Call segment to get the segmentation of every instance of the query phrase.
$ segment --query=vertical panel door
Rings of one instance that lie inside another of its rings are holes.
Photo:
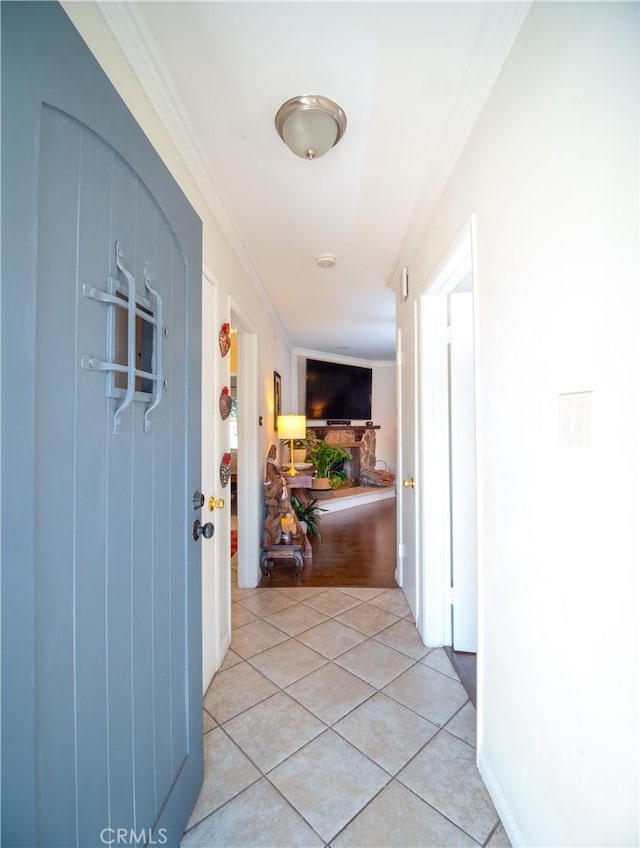
[[[2,4],[2,325],[3,805],[3,845],[113,845],[119,829],[146,843],[177,844],[202,779],[200,546],[190,533],[200,513],[191,502],[200,475],[200,302],[201,224],[58,4],[37,2]]]

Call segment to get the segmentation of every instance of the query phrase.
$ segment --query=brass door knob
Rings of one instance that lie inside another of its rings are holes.
[[[216,499],[211,495],[208,500],[208,507],[210,512],[216,509],[223,509],[225,505],[225,502],[223,498]]]
[[[410,478],[403,481],[403,487],[408,488],[415,488],[415,482],[413,478]]]

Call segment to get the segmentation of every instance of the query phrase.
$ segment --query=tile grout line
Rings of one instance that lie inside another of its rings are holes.
[[[406,784],[397,777],[445,728],[440,726],[435,734],[393,775],[387,769],[330,726],[317,717],[310,713],[315,718],[325,723],[325,729],[266,771],[261,768],[227,731],[223,725],[218,725],[219,729],[224,732],[227,738],[253,766],[259,772],[259,776],[196,822],[184,834],[188,833],[208,818],[222,809],[261,780],[265,779],[294,812],[305,822],[323,843],[328,844],[347,829],[352,822],[372,804],[375,799],[395,781],[459,830],[466,834],[477,846],[485,846],[488,842],[500,823],[499,817],[490,831],[485,841],[481,843],[464,828]],[[360,755],[365,757],[374,766],[384,772],[388,779],[385,783],[363,806],[359,808],[349,820],[327,841],[319,834],[301,811],[297,809],[273,782],[270,777],[273,772],[330,730],[334,731],[342,740]],[[382,690],[378,690],[361,703],[364,703]],[[275,696],[277,692],[266,698],[265,701]]]
[[[191,830],[213,814],[219,811],[233,800],[253,786],[262,779],[266,779],[273,788],[287,804],[312,830],[324,844],[327,844],[343,831],[344,827],[331,837],[329,841],[325,840],[315,829],[300,810],[298,810],[273,782],[270,777],[273,772],[289,760],[303,751],[306,747],[329,731],[333,731],[337,735],[360,755],[365,757],[374,766],[384,772],[388,779],[374,797],[378,796],[396,777],[351,742],[336,731],[302,704],[300,705],[311,717],[325,725],[324,729],[290,753],[283,759],[266,771],[262,769],[228,732],[223,724],[217,726],[223,731],[228,739],[253,766],[260,773],[257,778],[195,823],[189,830]],[[345,827],[363,811],[371,802],[373,798],[360,808],[347,823]],[[289,694],[279,687],[279,690],[258,703],[263,703],[280,693]],[[375,690],[363,703],[378,694],[380,690]],[[348,713],[335,721],[334,724],[346,717]],[[235,718],[243,714],[239,713]],[[229,719],[225,724],[233,720]],[[253,707],[249,707],[245,712]]]
[[[447,720],[446,725],[441,725],[414,710],[391,695],[383,691],[383,690],[400,676],[420,662],[419,660],[414,660],[412,665],[399,673],[381,687],[377,687],[350,671],[336,664],[336,667],[353,677],[357,680],[366,684],[372,687],[374,691],[361,701],[350,709],[331,724],[329,724],[300,701],[292,694],[286,691],[286,689],[326,667],[327,665],[334,664],[333,660],[327,660],[321,666],[294,680],[282,687],[258,669],[251,665],[248,660],[242,660],[264,678],[273,685],[276,686],[278,691],[271,693],[223,722],[218,724],[219,727],[223,727],[229,722],[243,715],[260,704],[265,703],[279,693],[281,693],[291,698],[315,720],[319,721],[324,724],[326,729],[334,729],[334,726],[370,700],[377,694],[381,694],[403,707],[421,719],[433,724],[437,729],[435,733],[402,767],[403,768],[428,745],[430,741],[438,735],[461,709],[469,702],[468,698]],[[386,772],[389,773],[383,766],[376,762],[350,742],[337,731],[333,731],[354,747],[370,760],[377,766],[381,768]],[[291,756],[301,750],[313,740],[309,740],[289,756]],[[448,731],[447,732],[452,736],[475,750],[475,748]],[[322,731],[314,737],[314,739],[321,735],[326,731]],[[392,778],[396,775],[390,774]],[[434,668],[430,670],[436,671]],[[217,721],[212,715],[215,721]],[[238,743],[234,743],[238,746]]]
[[[410,707],[383,691],[394,680],[416,665],[420,661],[414,661],[413,665],[398,674],[381,688],[373,686],[369,681],[364,680],[341,666],[336,666],[356,679],[372,687],[374,691],[330,724],[316,714],[286,689],[318,671],[333,663],[333,661],[327,661],[322,666],[291,682],[284,688],[273,681],[257,669],[253,669],[277,687],[278,691],[270,694],[233,716],[217,725],[222,728],[231,721],[243,715],[260,704],[265,703],[279,693],[283,694],[291,698],[315,720],[325,725],[325,729],[303,744],[270,770],[271,771],[297,753],[328,730],[332,730],[376,766],[384,771],[393,779],[420,753],[424,750],[469,701],[469,698],[450,717],[443,726],[414,710]],[[390,773],[387,769],[351,742],[338,731],[334,729],[337,724],[376,696],[374,695],[381,694],[403,707],[419,718],[437,727],[436,731],[403,765],[395,774]],[[226,734],[254,765],[259,768],[248,755],[229,734],[225,729]],[[475,751],[475,747],[446,730],[446,732],[451,736]],[[259,769],[266,777],[269,772],[263,772]]]
[[[482,844],[482,848],[486,848],[489,843],[496,832],[501,825],[501,821],[499,817],[496,823],[490,832],[486,839]]]
[[[218,721],[207,708],[203,707],[206,713],[216,724],[208,732],[218,727],[224,732],[225,736],[257,770],[260,776],[193,825],[187,833],[264,778],[285,802],[310,828],[315,835],[326,845],[346,830],[355,819],[394,781],[405,788],[423,803],[427,805],[459,830],[468,835],[476,845],[486,845],[500,824],[499,817],[483,843],[480,843],[463,828],[399,780],[397,776],[443,731],[472,750],[476,747],[445,728],[470,702],[468,698],[449,717],[443,725],[434,722],[383,690],[405,673],[420,665],[445,678],[461,684],[458,676],[451,676],[423,662],[435,649],[425,647],[426,652],[420,659],[376,638],[402,621],[408,621],[415,626],[412,617],[400,616],[390,610],[368,602],[388,592],[403,591],[394,588],[382,589],[379,594],[367,599],[359,599],[357,603],[345,610],[330,614],[283,592],[274,587],[275,591],[294,603],[263,615],[255,612],[238,601],[234,601],[243,609],[256,616],[255,620],[263,621],[281,632],[286,639],[281,642],[263,649],[248,657],[244,657],[233,651],[239,657],[239,661],[223,671],[229,671],[243,663],[271,685],[277,690],[264,697],[222,722]],[[387,778],[384,785],[328,840],[324,839],[307,820],[304,816],[273,783],[270,776],[276,769],[301,752],[306,747],[326,734],[329,729],[339,738],[361,756],[365,757],[372,765],[383,772]],[[421,719],[435,725],[436,731],[394,774],[375,760],[336,730],[335,726],[374,698],[377,694],[381,694],[408,710]],[[225,726],[231,721],[245,714],[254,707],[265,703],[279,693],[286,695],[302,708],[314,721],[318,721],[325,727],[314,736],[266,771],[262,770],[230,735]],[[286,690],[317,672],[326,669],[330,664],[359,681],[369,686],[374,690],[361,701],[330,723],[321,718]],[[405,660],[409,660],[411,665],[396,674],[382,686],[375,685],[351,670],[341,666],[336,661],[359,646],[372,642],[387,648]],[[251,661],[270,650],[291,641],[308,650],[324,661],[320,666],[281,686],[253,665]],[[299,637],[330,621],[335,621],[352,630],[362,637],[361,641],[330,658],[303,642]],[[327,616],[325,621],[317,623],[294,634],[288,633],[276,624],[267,620],[267,616],[276,615],[278,611],[292,610],[298,607],[306,607]],[[386,625],[373,634],[364,633],[356,627],[339,620],[339,616],[349,611],[359,609],[364,604],[374,610],[395,616],[396,620]],[[263,592],[256,592],[246,598],[255,597]],[[334,589],[340,591],[339,587],[328,587],[327,591]],[[312,597],[317,597],[326,593],[323,591]],[[357,598],[344,592],[348,597]],[[263,587],[265,591],[270,587]]]
[[[337,655],[331,659],[326,658],[323,654],[321,654],[317,651],[315,651],[303,642],[296,638],[304,633],[308,632],[316,627],[320,626],[321,623],[313,626],[307,630],[302,631],[294,636],[292,636],[281,630],[281,632],[288,637],[288,639],[264,649],[246,658],[242,657],[242,661],[246,662],[249,666],[264,677],[271,683],[281,688],[273,681],[267,676],[269,675],[264,674],[257,669],[250,662],[250,660],[265,653],[273,648],[275,648],[279,645],[285,644],[289,640],[293,640],[304,647],[312,651],[325,659],[326,661],[323,665],[318,668],[313,670],[291,682],[291,683],[286,686],[290,686],[297,682],[312,674],[322,668],[326,666],[328,662],[333,663],[337,659],[357,647],[358,645],[353,646],[347,649],[341,653]],[[377,642],[394,651],[400,655],[400,656],[405,657],[413,661],[412,664],[389,680],[382,688],[376,687],[377,691],[381,691],[388,686],[395,680],[400,676],[414,667],[418,664],[424,665],[432,671],[433,671],[449,680],[453,680],[461,685],[462,685],[458,677],[452,677],[443,672],[424,663],[422,661],[433,652],[434,648],[429,648],[426,654],[421,658],[417,660],[409,655],[384,643]],[[411,711],[422,718],[427,718],[400,701],[392,695],[385,693],[385,695]],[[364,639],[358,644],[361,645],[370,640],[373,639],[376,641],[375,636],[379,634],[373,634],[372,636],[368,636],[355,628],[350,628],[364,637]],[[363,681],[369,685],[373,685],[371,682],[360,677],[356,674],[350,670],[346,669],[336,663],[336,665],[359,680]],[[397,622],[395,622],[377,633],[383,632]],[[432,722],[439,727],[443,727],[443,725],[440,725],[436,722]],[[463,708],[467,702],[465,701],[459,709]],[[448,720],[447,718],[447,723],[453,718],[453,714]],[[336,620],[335,617],[327,619],[330,620]],[[276,625],[271,625],[279,629]],[[345,624],[344,626],[350,627]],[[339,616],[342,613],[338,613]],[[398,620],[404,620],[403,618]],[[242,711],[246,713],[246,710]],[[260,620],[265,620],[264,618]],[[288,692],[284,694],[289,694]],[[255,703],[260,703],[259,701]],[[456,712],[456,713],[460,710],[457,710]],[[454,733],[450,735],[455,735]],[[246,709],[250,709],[250,707]],[[237,714],[240,715],[241,713]]]
[[[319,834],[317,834],[320,839],[322,839],[323,843],[326,845],[330,844],[354,819],[358,817],[365,808],[370,804],[373,798],[360,807],[347,823],[327,840]],[[306,823],[314,830],[314,833],[318,833],[315,829],[307,820],[302,812],[292,805],[291,802],[288,802],[299,816],[301,816]],[[389,780],[375,793],[374,797],[376,797],[383,791],[387,788],[394,778],[391,776],[389,776]],[[265,775],[266,779],[268,779],[271,785],[278,791],[278,787],[273,784],[268,775]],[[355,748],[358,753],[362,754],[359,749]],[[285,796],[281,796],[283,797],[288,801]],[[378,768],[382,768],[379,765]],[[355,747],[353,745],[350,747]]]
[[[406,789],[418,799],[428,806],[438,814],[447,820],[451,824],[466,835],[478,846],[483,846],[485,843],[480,842],[468,832],[465,828],[458,824],[442,811],[421,796],[410,787],[400,781],[397,782]]]

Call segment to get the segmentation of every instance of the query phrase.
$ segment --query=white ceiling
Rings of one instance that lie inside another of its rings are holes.
[[[101,4],[101,10],[244,265],[292,347],[377,361],[395,357],[395,294],[405,256],[422,229],[491,88],[528,9],[528,3],[478,2],[130,2]],[[295,157],[277,136],[273,116],[283,101],[300,94],[321,94],[334,100],[346,111],[348,123],[344,139],[323,157],[311,162]],[[313,261],[319,253],[334,253],[338,258],[335,268],[321,269]]]

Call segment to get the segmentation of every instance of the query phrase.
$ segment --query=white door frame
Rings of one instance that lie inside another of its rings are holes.
[[[477,577],[476,504],[477,496],[475,458],[475,378],[473,348],[473,291],[467,291],[471,274],[448,295],[449,330],[449,404],[451,515],[451,551],[452,605],[451,609],[452,643],[454,650],[477,653]]]
[[[417,519],[420,514],[420,441],[418,437],[418,418],[419,400],[418,377],[418,349],[419,328],[415,304],[411,304],[410,308],[397,329],[396,397],[400,398],[411,392],[413,403],[413,418],[411,422],[406,421],[406,408],[404,403],[398,404],[397,421],[397,467],[399,471],[396,488],[396,522],[398,545],[395,581],[406,591],[410,569],[414,572],[411,576],[415,584],[413,588],[415,597],[415,624],[424,642],[425,637],[424,586],[422,563],[421,524]],[[416,478],[413,493],[415,508],[415,527],[409,531],[406,526],[411,516],[405,516],[405,505],[404,480],[410,477]],[[412,436],[411,452],[405,451],[404,436],[407,422]],[[405,328],[410,328],[412,335],[412,348],[407,352],[405,341]],[[410,364],[411,385],[407,385],[406,368]],[[411,456],[411,463],[407,462],[406,452]],[[413,539],[406,538],[412,531]],[[412,362],[406,361],[409,353]]]
[[[451,645],[451,573],[448,378],[447,323],[447,297],[468,273],[472,272],[474,299],[474,359],[476,402],[476,451],[477,481],[478,583],[480,596],[482,546],[480,536],[481,496],[481,470],[478,458],[478,447],[481,443],[478,425],[480,404],[478,385],[478,332],[477,263],[475,259],[475,216],[472,216],[419,294],[419,393],[420,397],[419,428],[421,451],[421,502],[422,550],[429,553],[424,557],[424,641],[428,646]],[[478,602],[478,651],[481,655],[482,631],[481,606]],[[478,668],[478,702],[480,702],[480,668]]]
[[[264,475],[260,469],[260,458],[258,454],[259,437],[258,369],[258,340],[256,330],[230,295],[228,301],[228,319],[239,334],[238,345],[237,392],[241,407],[238,422],[237,508],[238,512],[238,587],[243,588],[252,588],[258,585],[260,579],[259,560],[262,500],[263,496],[262,483]]]
[[[216,531],[208,546],[202,548],[202,586],[203,688],[205,693],[213,676],[223,660],[231,640],[230,609],[230,499],[220,483],[219,470],[222,453],[227,450],[225,424],[221,419],[218,409],[218,397],[222,386],[229,384],[229,360],[220,356],[218,344],[218,331],[225,318],[221,318],[220,287],[212,271],[203,267],[202,319],[203,329],[202,392],[202,490],[205,497],[202,522],[213,521]],[[207,509],[209,496],[225,499],[225,508],[211,512]]]
[[[256,586],[259,580],[258,560],[261,493],[254,484],[262,479],[258,467],[257,444],[257,335],[231,296],[222,302],[219,284],[211,271],[203,266],[203,296],[202,317],[203,327],[202,396],[202,482],[205,501],[211,496],[225,499],[225,508],[208,513],[206,502],[203,512],[203,521],[214,521],[215,535],[203,552],[202,568],[203,686],[205,693],[213,676],[222,663],[231,641],[230,490],[220,486],[219,469],[222,455],[230,449],[228,426],[221,418],[218,409],[218,397],[222,387],[230,383],[229,358],[221,358],[218,347],[218,332],[222,323],[231,323],[241,337],[238,344],[238,392],[243,406],[238,421],[238,519],[239,533],[238,556],[238,581],[240,586]]]

